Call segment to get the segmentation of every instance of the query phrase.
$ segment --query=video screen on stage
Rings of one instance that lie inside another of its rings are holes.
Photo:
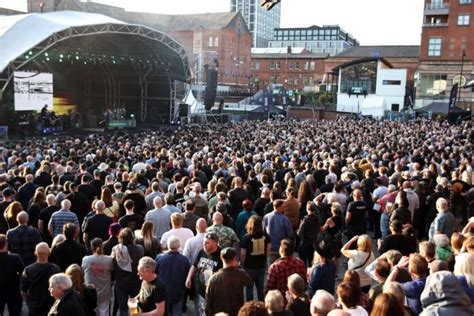
[[[53,76],[51,73],[29,72],[18,72],[14,72],[14,103],[15,111],[40,111],[47,104],[49,109],[53,108]]]

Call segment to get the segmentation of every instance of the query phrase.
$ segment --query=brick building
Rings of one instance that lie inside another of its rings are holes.
[[[324,70],[324,77],[323,84],[332,85],[337,85],[338,81],[338,72],[337,70],[339,66],[359,60],[370,58],[382,58],[391,65],[394,69],[407,69],[407,87],[413,91],[414,87],[414,77],[417,70],[419,59],[419,46],[354,46],[335,56],[327,58],[325,61]]]
[[[253,48],[252,53],[251,71],[252,73],[252,86],[257,89],[272,83],[284,84],[285,88],[293,90],[314,89],[316,85],[320,83],[324,74],[324,61],[327,55],[317,54],[312,53],[303,48]]]
[[[416,106],[422,106],[427,105],[436,100],[448,103],[452,86],[461,79],[461,85],[474,80],[474,25],[471,21],[474,14],[474,6],[471,0],[425,0],[425,5],[420,52],[419,73],[419,79],[417,83]],[[474,91],[472,87],[459,89],[460,106],[466,108],[472,107],[474,99]]]

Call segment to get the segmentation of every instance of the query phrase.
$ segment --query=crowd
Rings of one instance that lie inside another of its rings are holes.
[[[0,316],[7,305],[9,316],[16,316],[27,310],[30,315],[181,315],[185,312],[195,315],[460,315],[474,315],[474,195],[472,167],[472,122],[464,122],[458,125],[420,119],[404,123],[341,118],[334,121],[299,122],[293,120],[215,124],[191,127],[173,127],[127,133],[121,132],[17,141],[0,149]]]

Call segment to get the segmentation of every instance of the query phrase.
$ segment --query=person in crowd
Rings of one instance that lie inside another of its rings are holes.
[[[379,244],[379,253],[382,254],[390,250],[397,250],[401,252],[403,256],[409,255],[411,250],[410,248],[410,244],[406,237],[402,234],[403,230],[403,226],[402,222],[398,220],[395,220],[390,223],[390,230],[391,234],[384,238]]]
[[[24,211],[24,210],[21,203],[17,201],[13,201],[15,202],[10,203],[3,213],[4,218],[7,223],[7,230],[12,229],[18,226],[17,217],[20,212]]]
[[[53,213],[48,224],[48,230],[50,234],[53,238],[57,235],[62,233],[64,225],[68,223],[71,223],[75,225],[76,230],[75,234],[78,235],[80,231],[80,226],[78,218],[76,214],[71,211],[71,203],[67,198],[61,202],[61,209]]]
[[[156,264],[155,260],[146,256],[141,258],[138,264],[138,274],[142,282],[138,296],[136,296],[140,313],[146,315],[147,313],[150,315],[162,316],[166,314],[165,304],[166,300],[166,292],[165,287],[156,274]]]
[[[286,309],[292,311],[294,315],[310,316],[310,299],[306,292],[306,284],[304,280],[297,274],[293,274],[288,277],[288,290],[285,295],[286,295],[287,305]]]
[[[160,207],[156,207],[155,202],[156,197],[159,197],[162,202],[165,195],[164,193],[163,193],[160,185],[159,182],[154,181],[151,185],[151,190],[153,191],[145,196],[145,201],[147,206],[147,210],[150,210],[163,207],[162,206],[162,204]]]
[[[95,214],[86,218],[84,221],[83,226],[83,238],[85,245],[90,246],[90,241],[96,238],[100,238],[102,240],[107,240],[108,236],[108,230],[110,226],[113,222],[112,218],[108,216],[104,213],[106,206],[105,202],[101,200],[97,200],[95,204]]]
[[[164,233],[168,231],[171,226],[171,222],[170,218],[171,212],[163,208],[163,202],[161,196],[156,196],[153,201],[154,208],[148,211],[145,216],[145,221],[152,221],[154,229],[153,230],[153,236],[159,240],[160,240]]]
[[[45,195],[43,191],[37,190],[27,210],[27,212],[29,216],[29,225],[38,228],[38,220],[41,210],[48,206],[45,200]]]
[[[10,230],[9,229],[6,235],[8,244],[9,252],[19,254],[25,266],[32,264],[35,260],[35,246],[40,243],[42,239],[38,230],[34,227],[28,226],[29,217],[27,212],[21,211],[17,216],[17,221],[20,225]]]
[[[312,269],[308,284],[308,289],[310,294],[314,294],[319,290],[324,290],[330,293],[330,294],[334,294],[335,289],[336,265],[333,259],[335,255],[335,251],[333,248],[333,243],[326,239],[319,242],[316,246],[314,257],[314,265]]]
[[[357,272],[359,275],[361,283],[361,290],[366,294],[369,292],[372,282],[369,276],[365,273],[364,269],[371,263],[376,259],[372,251],[371,237],[367,235],[358,236],[356,235],[346,243],[343,247],[341,251],[343,255],[349,259],[348,264],[348,268]],[[353,250],[349,249],[354,242],[357,242],[357,249]]]
[[[463,290],[460,282],[450,271],[439,271],[430,275],[426,280],[426,284],[420,295],[420,300],[424,310],[419,313],[423,316],[434,315],[454,315],[465,316],[474,314],[474,306],[469,298]]]
[[[206,315],[213,315],[219,313],[225,313],[228,315],[237,315],[239,310],[244,303],[244,293],[243,289],[250,286],[251,283],[251,279],[245,271],[239,268],[239,264],[237,260],[237,252],[234,248],[228,247],[221,250],[220,257],[223,263],[223,268],[210,277],[206,290]],[[225,288],[225,291],[221,290]]]
[[[467,295],[469,296],[474,305],[474,254],[465,253],[461,253],[456,256],[455,261],[454,270],[453,272],[460,282],[462,287]]]
[[[310,266],[313,263],[314,245],[318,240],[318,236],[322,228],[322,224],[319,218],[316,213],[316,205],[311,201],[306,202],[306,211],[307,215],[303,218],[297,231],[297,235],[300,239],[300,243],[298,249],[298,253],[300,258],[305,262],[306,266]]]
[[[172,235],[167,241],[168,252],[161,254],[156,257],[156,272],[160,280],[163,284],[166,290],[166,308],[169,315],[174,316],[182,316],[183,302],[185,291],[185,282],[191,265],[189,259],[179,252],[180,246],[180,239]]]
[[[372,311],[370,315],[373,316],[390,316],[403,315],[404,313],[403,306],[397,299],[394,295],[384,293],[380,293],[375,300],[374,306]]]
[[[48,315],[69,316],[67,315],[76,316],[86,316],[84,309],[82,300],[79,293],[73,288],[73,283],[70,277],[63,273],[57,273],[50,277],[49,282],[49,290],[51,295],[55,300],[55,301],[48,314]]]
[[[120,206],[117,200],[114,200],[112,194],[111,189],[108,187],[104,187],[101,192],[100,200],[102,200],[105,204],[104,214],[111,218],[114,223],[118,221],[120,213]]]
[[[135,203],[132,199],[128,199],[123,203],[125,210],[125,215],[121,217],[118,221],[118,222],[122,228],[129,228],[134,232],[135,230],[139,230],[142,226],[144,221],[143,216],[139,214],[135,211]]]
[[[284,209],[283,208],[284,200],[278,199],[274,200],[272,204],[274,209],[271,213],[266,214],[263,219],[263,225],[266,233],[270,236],[271,244],[270,252],[268,255],[268,263],[271,264],[279,258],[279,249],[281,241],[286,238],[293,238],[294,235],[290,220],[283,213]]]
[[[357,189],[358,190],[354,190],[352,194],[354,201],[349,203],[347,210],[345,221],[345,224],[347,228],[348,237],[349,241],[353,236],[358,235],[362,235],[366,233],[367,219],[369,214],[367,205],[363,199],[362,191]]]
[[[293,314],[290,310],[286,310],[285,307],[285,303],[284,298],[282,294],[279,290],[271,290],[266,294],[265,299],[265,305],[267,309],[269,315],[284,316],[293,316]]]
[[[454,227],[455,223],[454,215],[450,212],[449,212],[447,200],[443,198],[439,198],[436,202],[436,206],[438,213],[435,218],[431,224],[429,232],[429,239],[432,240],[436,234],[445,234],[450,238],[453,232]]]
[[[98,316],[108,316],[110,308],[110,299],[112,295],[112,285],[113,261],[110,256],[104,255],[103,250],[103,243],[100,238],[96,238],[91,241],[91,249],[93,253],[92,255],[83,257],[81,266],[84,272],[84,279],[86,284],[92,284],[95,288],[97,292],[97,308],[96,308]]]
[[[167,245],[167,239],[173,236],[177,236],[180,240],[180,252],[182,252],[185,244],[188,239],[194,236],[192,230],[182,227],[183,219],[183,215],[178,213],[171,214],[171,219],[172,229],[163,234],[160,242],[163,249],[166,249]]]
[[[95,286],[91,284],[86,284],[84,281],[84,272],[81,267],[77,264],[72,264],[66,269],[65,274],[71,278],[72,284],[72,288],[80,294],[82,304],[81,308],[83,309],[86,316],[95,316],[97,312],[95,312],[97,305],[97,292]]]
[[[47,243],[41,242],[36,245],[35,250],[36,262],[33,263],[25,267],[21,276],[21,289],[22,295],[28,307],[28,313],[32,316],[36,315],[41,316],[46,316],[54,302],[54,300],[50,295],[48,289],[49,278],[53,275],[61,272],[59,267],[52,263],[48,262],[48,258],[50,253],[50,249]]]
[[[264,303],[261,301],[248,301],[241,307],[237,316],[268,316],[268,313]]]
[[[13,203],[14,201],[14,192],[10,187],[6,187],[2,192],[3,199],[0,203],[0,234],[6,234],[6,233],[9,228],[7,217],[5,216],[5,212],[9,205]]]
[[[219,245],[223,250],[223,248],[232,247],[237,248],[239,242],[239,238],[237,236],[236,232],[232,229],[224,225],[223,224],[224,219],[223,215],[219,212],[215,212],[212,219],[214,224],[210,226],[206,229],[206,232],[214,233],[218,236],[219,240]]]
[[[2,308],[2,313],[5,306],[7,306],[9,315],[14,316],[20,316],[22,307],[22,297],[20,291],[20,276],[24,268],[23,262],[18,254],[12,254],[8,252],[8,244],[6,236],[4,234],[0,234],[0,265],[1,269],[0,278],[0,308]]]
[[[56,196],[52,194],[48,194],[46,197],[47,206],[40,211],[38,218],[38,229],[42,236],[43,240],[49,244],[51,244],[53,238],[50,233],[48,229],[48,225],[51,218],[52,214],[60,210],[60,207],[56,203]]]
[[[138,261],[144,256],[144,250],[142,246],[134,243],[134,236],[132,230],[129,228],[123,228],[119,234],[119,244],[113,247],[112,250],[111,256],[113,260],[113,265],[115,284],[115,294],[118,306],[119,316],[128,316],[128,298],[137,296],[140,290],[140,280],[137,274]]]
[[[240,244],[240,256],[241,264],[252,280],[252,284],[246,288],[246,297],[247,301],[253,300],[254,286],[255,285],[257,293],[257,297],[259,301],[264,301],[264,279],[266,268],[267,256],[270,250],[270,238],[267,233],[263,231],[261,218],[257,215],[253,215],[249,219],[246,226],[247,232],[243,237]]]
[[[352,315],[368,316],[367,312],[362,306],[358,305],[360,300],[361,290],[360,288],[353,284],[348,282],[344,282],[339,284],[337,288],[337,293],[342,309]]]
[[[31,174],[27,174],[25,178],[26,182],[21,186],[19,188],[16,195],[16,200],[20,202],[23,210],[27,210],[29,205],[30,200],[32,199],[36,191],[36,190],[39,186],[34,183],[35,176]]]
[[[136,183],[134,182],[129,182],[127,186],[127,190],[124,195],[123,198],[124,201],[130,200],[133,201],[133,209],[134,213],[138,215],[143,218],[143,217],[146,213],[147,209],[147,205],[142,191],[138,188]],[[136,225],[138,226],[134,229],[138,229],[141,225]],[[121,227],[127,227],[125,226],[121,225],[123,226]]]
[[[76,264],[80,265],[84,256],[86,256],[87,252],[86,247],[76,241],[77,233],[77,227],[73,223],[68,223],[63,226],[63,235],[65,236],[65,240],[57,244],[52,247],[50,256],[49,258],[50,262],[54,263],[60,267],[61,271],[65,271],[71,264]]]
[[[203,248],[198,254],[188,273],[185,284],[188,289],[190,289],[192,284],[192,280],[196,274],[197,276],[197,292],[198,294],[196,298],[198,305],[197,313],[200,315],[205,315],[205,295],[207,286],[212,275],[224,266],[220,258],[220,252],[221,250],[218,245],[218,236],[214,233],[206,233],[204,237]]]
[[[116,223],[112,223],[109,227],[108,233],[109,237],[104,243],[103,241],[103,251],[104,255],[110,256],[112,251],[112,248],[118,244],[119,243],[118,238],[121,228],[120,224]]]
[[[248,199],[247,199],[242,202],[242,207],[243,209],[239,214],[237,218],[236,225],[237,234],[240,241],[246,233],[246,226],[248,221],[250,217],[257,214],[251,209],[253,208],[252,201]]]
[[[161,246],[159,240],[153,237],[154,223],[150,221],[145,221],[141,228],[141,237],[135,239],[135,243],[141,245],[144,249],[144,255],[154,258],[161,252]]]
[[[295,249],[293,240],[287,239],[281,240],[279,249],[280,259],[276,260],[268,269],[267,282],[265,286],[265,292],[268,293],[268,291],[276,289],[280,291],[280,293],[285,293],[288,289],[286,280],[291,274],[296,273],[300,275],[306,283],[306,276],[307,272],[304,264],[301,259],[293,256]]]
[[[183,206],[184,212],[182,213],[183,217],[183,227],[186,228],[193,230],[193,234],[196,234],[196,224],[200,217],[195,214],[194,215],[195,207],[194,203],[191,199],[187,199]]]

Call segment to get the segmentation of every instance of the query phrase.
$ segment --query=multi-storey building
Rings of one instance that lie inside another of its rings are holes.
[[[312,53],[303,48],[287,49],[289,48],[252,48],[252,55],[251,69],[252,75],[252,83],[256,89],[275,83],[284,85],[285,89],[298,90],[302,90],[305,88],[313,88],[321,82],[324,72],[324,61],[327,55],[317,54]]]
[[[240,11],[246,22],[249,30],[252,34],[253,43],[253,47],[267,47],[269,41],[273,39],[273,30],[280,27],[281,9],[281,4],[275,5],[269,12],[260,6],[260,0],[231,0],[230,7],[230,12],[235,12]]]
[[[474,91],[472,87],[461,87],[474,79],[474,23],[470,17],[474,17],[474,6],[471,0],[425,0],[425,4],[418,72],[416,86],[416,106],[428,105],[434,101],[449,102],[450,93],[455,83],[460,83],[457,100],[459,101],[457,105],[471,110],[474,99]]]
[[[285,48],[288,47],[303,47],[314,53],[321,54],[328,54],[332,56],[336,55],[351,47],[360,45],[350,34],[346,32],[338,25],[325,25],[321,27],[314,25],[307,28],[276,28],[274,31],[274,39],[269,42],[269,47]]]

